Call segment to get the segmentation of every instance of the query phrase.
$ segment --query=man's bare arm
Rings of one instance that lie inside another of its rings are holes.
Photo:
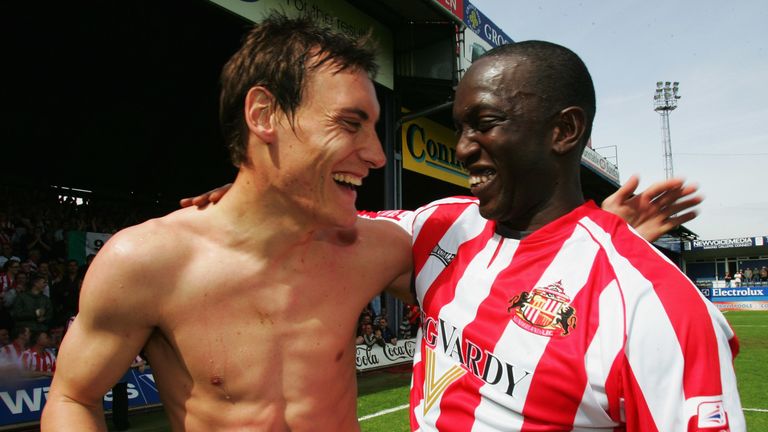
[[[404,302],[408,304],[416,304],[417,302],[412,287],[412,272],[408,271],[407,273],[403,273],[390,284],[386,289],[387,292]]]
[[[623,218],[647,240],[652,242],[672,229],[695,218],[697,214],[691,209],[702,202],[703,198],[699,195],[694,195],[697,190],[697,185],[686,185],[683,179],[675,178],[655,183],[639,194],[633,195],[640,181],[636,176],[631,176],[619,190],[604,200],[601,207]]]
[[[102,404],[103,396],[126,371],[148,338],[153,328],[153,303],[150,296],[143,294],[150,290],[145,272],[149,265],[146,250],[142,251],[138,244],[124,231],[113,238],[102,248],[91,266],[82,286],[79,312],[63,341],[57,363],[57,368],[41,421],[42,431],[106,431]]]
[[[684,180],[677,178],[655,183],[639,194],[633,194],[640,182],[636,176],[631,176],[621,188],[603,201],[602,208],[623,218],[641,234],[647,241],[653,241],[672,229],[695,218],[698,214],[692,209],[702,202],[703,198],[699,195],[694,195],[698,186],[685,184]],[[182,207],[195,206],[202,208],[208,205],[217,203],[231,187],[230,183],[192,198],[185,198],[179,201]]]

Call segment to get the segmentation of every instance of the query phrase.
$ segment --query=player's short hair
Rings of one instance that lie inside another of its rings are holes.
[[[308,76],[323,65],[330,64],[339,72],[350,69],[364,71],[373,79],[378,69],[375,59],[375,52],[369,36],[356,39],[317,25],[309,17],[289,18],[275,12],[257,25],[245,36],[241,47],[224,66],[221,75],[220,123],[233,165],[238,166],[246,161],[247,138],[243,112],[245,97],[253,86],[263,86],[273,94],[277,108],[284,113],[292,127],[295,114],[302,101]]]
[[[542,111],[542,115],[549,115],[561,109],[571,106],[581,107],[586,113],[586,126],[582,144],[585,145],[589,139],[596,110],[596,100],[593,82],[587,67],[578,55],[569,49],[560,45],[545,41],[531,40],[505,44],[486,52],[482,57],[525,57],[531,59],[535,70],[530,84],[542,98],[543,104],[539,105]]]

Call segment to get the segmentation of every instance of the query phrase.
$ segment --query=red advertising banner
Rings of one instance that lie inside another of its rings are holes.
[[[448,10],[462,21],[464,20],[464,0],[434,0]]]

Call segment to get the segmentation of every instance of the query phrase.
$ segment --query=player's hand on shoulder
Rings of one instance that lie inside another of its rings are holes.
[[[217,204],[221,199],[232,186],[232,183],[228,183],[220,187],[211,190],[195,197],[188,197],[180,200],[180,206],[183,208],[194,206],[199,208],[203,208],[210,204]]]
[[[648,241],[654,241],[669,231],[695,218],[697,214],[693,208],[702,202],[703,198],[700,194],[696,194],[698,187],[694,184],[686,184],[682,178],[674,178],[652,184],[645,190],[637,194],[635,192],[639,184],[638,176],[631,176],[621,188],[603,201],[602,208],[621,217],[634,228]]]

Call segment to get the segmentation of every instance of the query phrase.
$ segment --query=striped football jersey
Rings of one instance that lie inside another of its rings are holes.
[[[480,216],[476,199],[458,197],[437,201],[414,212],[385,213],[412,234],[415,288],[423,313],[414,365],[410,402],[412,431],[561,431],[616,430],[639,431],[744,431],[745,427],[732,362],[738,346],[735,336],[722,314],[708,302],[676,266],[617,217],[589,202],[519,240],[506,235],[503,228]]]
[[[38,372],[55,372],[55,366],[56,358],[55,354],[48,350],[44,350],[39,354],[30,348],[26,350],[22,353],[21,360],[22,366],[24,370]]]

